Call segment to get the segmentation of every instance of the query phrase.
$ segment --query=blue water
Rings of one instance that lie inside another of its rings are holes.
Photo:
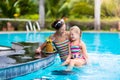
[[[120,33],[99,33],[95,32],[91,33],[87,32],[84,32],[82,36],[82,39],[86,44],[89,57],[89,63],[81,68],[75,68],[72,70],[76,73],[75,74],[69,75],[53,75],[51,72],[51,71],[56,70],[63,70],[67,68],[64,66],[60,66],[61,62],[60,61],[59,56],[57,56],[55,64],[45,69],[37,71],[33,73],[26,75],[15,78],[12,80],[21,80],[19,79],[28,80],[32,80],[36,78],[46,77],[50,79],[51,80],[120,80],[120,45]],[[0,45],[11,46],[11,42],[18,42],[22,41],[29,42],[44,42],[47,37],[52,34],[54,33],[52,32],[41,32],[39,33],[27,33],[29,34],[23,33],[12,33],[0,34]]]
[[[0,43],[0,45],[11,46],[11,42],[39,42],[43,43],[47,38],[48,36],[52,34],[52,33],[45,32],[47,33],[42,32],[40,33],[4,33],[0,34],[0,40],[1,38]]]

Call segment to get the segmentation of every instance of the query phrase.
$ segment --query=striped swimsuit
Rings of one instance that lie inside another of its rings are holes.
[[[66,60],[67,57],[69,53],[69,46],[68,48],[69,44],[69,40],[66,40],[62,42],[55,42],[54,40],[54,45],[55,45],[59,53],[60,57],[62,61]]]
[[[72,58],[74,59],[75,58],[82,58],[82,54],[81,50],[82,48],[78,45],[73,45],[75,46],[71,45],[70,49],[71,49]]]

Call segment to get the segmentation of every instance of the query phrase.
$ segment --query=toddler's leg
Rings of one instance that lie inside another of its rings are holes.
[[[66,61],[62,63],[62,66],[68,65],[70,63],[70,59],[68,60],[66,60]]]
[[[69,64],[68,68],[65,70],[70,71],[71,71],[75,65],[74,59],[72,59]]]

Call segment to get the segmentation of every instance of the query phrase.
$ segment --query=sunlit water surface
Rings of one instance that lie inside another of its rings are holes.
[[[72,70],[76,73],[75,74],[69,75],[53,75],[52,72],[54,70],[63,70],[67,68],[64,66],[60,66],[61,63],[60,60],[59,56],[57,56],[55,64],[45,69],[42,69],[30,74],[29,74],[12,79],[15,80],[28,80],[35,79],[44,78],[44,77],[49,79],[50,80],[120,80],[120,45],[120,33],[92,33],[84,32],[82,36],[82,39],[86,44],[89,57],[89,63],[86,65],[80,68],[75,68]],[[42,32],[38,33],[10,33],[0,34],[0,39],[1,37],[0,44],[1,45],[11,46],[11,42],[19,42],[23,41],[28,42],[41,42],[41,43],[45,41],[45,39],[50,35],[54,33],[52,32]]]

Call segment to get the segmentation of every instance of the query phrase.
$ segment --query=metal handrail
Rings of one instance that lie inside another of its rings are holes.
[[[36,32],[36,30],[39,30],[40,32],[40,25],[38,21],[36,21],[32,23],[31,21],[27,21],[26,26],[26,28],[27,32],[32,31]],[[36,26],[37,26],[37,27],[36,28]]]

